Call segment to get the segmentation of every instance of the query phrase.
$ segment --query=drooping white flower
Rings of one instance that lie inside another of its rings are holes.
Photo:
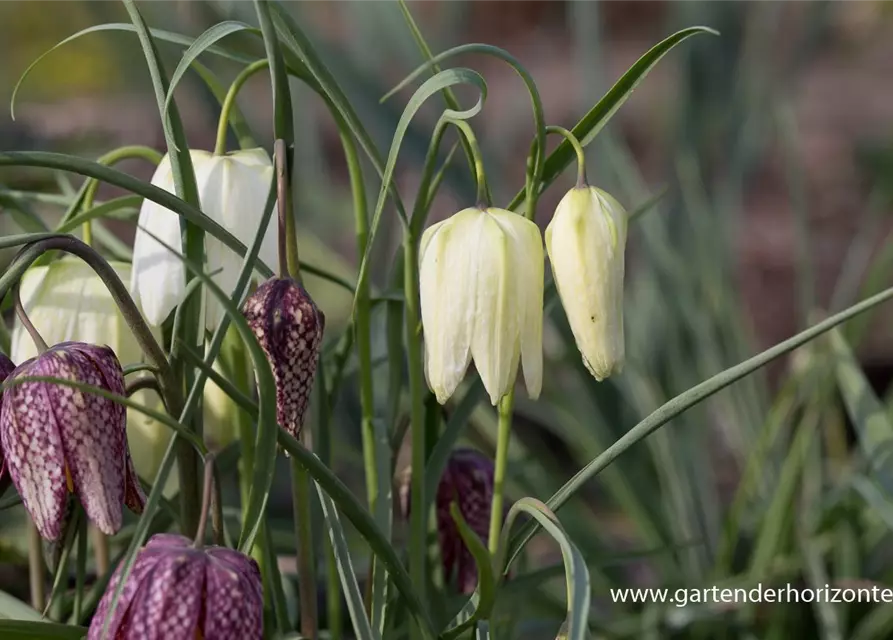
[[[520,360],[528,393],[533,399],[539,396],[542,380],[542,327],[544,260],[542,238],[535,223],[513,212],[492,208],[468,208],[427,229],[423,235],[420,247],[420,298],[426,350],[426,374],[429,385],[440,403],[445,403],[460,383],[472,359],[494,406],[507,393],[515,381]]]
[[[624,255],[627,233],[627,214],[621,205],[606,192],[591,186],[572,188],[561,200],[544,236],[557,289],[578,347],[588,370],[600,381],[621,370],[624,362],[623,289],[625,262]]]
[[[251,244],[256,234],[265,206],[274,171],[270,158],[263,149],[258,148],[219,155],[201,150],[190,150],[202,211],[247,246]],[[185,267],[178,256],[174,255],[152,237],[154,235],[164,243],[183,252],[179,215],[148,199],[142,205],[134,245],[133,270],[130,285],[131,293],[148,321],[155,326],[160,325],[183,299],[185,291]],[[209,234],[205,234],[205,269],[225,292],[230,292],[236,284],[242,260],[237,254]],[[270,223],[265,233],[258,257],[268,265],[274,265],[277,257],[277,228],[275,223]],[[152,178],[152,184],[173,193],[174,185],[169,156],[165,155]],[[205,291],[205,327],[215,329],[222,316],[222,307],[211,292]]]

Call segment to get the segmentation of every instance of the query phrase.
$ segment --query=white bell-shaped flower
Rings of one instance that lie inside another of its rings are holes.
[[[595,187],[585,186],[571,189],[561,200],[545,234],[545,241],[557,289],[578,347],[588,370],[599,381],[621,371],[624,360],[623,291],[625,261],[624,256],[627,233],[627,214],[621,205],[610,195]]]
[[[247,246],[254,240],[266,203],[274,171],[270,158],[263,149],[259,148],[218,155],[202,150],[190,150],[202,211]],[[133,268],[130,291],[149,323],[158,326],[185,297],[185,267],[178,256],[172,254],[152,236],[182,252],[180,217],[175,213],[148,199],[142,205],[134,245]],[[205,234],[206,271],[212,274],[216,283],[228,294],[236,284],[242,260],[237,254],[211,235]],[[258,257],[268,265],[274,265],[277,257],[277,227],[274,221],[268,225]],[[165,155],[152,178],[152,184],[173,193],[174,185],[169,156]],[[205,327],[215,329],[222,316],[222,307],[210,292],[205,291]]]
[[[426,350],[426,377],[439,403],[445,403],[455,391],[472,359],[494,406],[508,392],[515,381],[520,360],[528,393],[531,398],[539,397],[542,381],[542,330],[544,259],[542,238],[536,225],[522,216],[497,208],[468,208],[427,229],[423,235],[420,247],[420,300]]]

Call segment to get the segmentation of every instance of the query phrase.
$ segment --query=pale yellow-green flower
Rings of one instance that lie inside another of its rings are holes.
[[[577,344],[587,368],[598,381],[622,370],[624,360],[623,300],[624,256],[627,232],[627,215],[622,206],[610,195],[595,187],[585,186],[571,189],[561,200],[545,234],[545,241],[557,289]]]
[[[542,329],[544,261],[542,237],[534,223],[512,212],[490,207],[465,209],[425,230],[420,244],[420,281],[421,311],[426,350],[426,374],[429,385],[440,403],[445,403],[455,391],[472,360],[494,406],[515,383],[520,360],[528,393],[531,398],[539,397],[542,381]]]

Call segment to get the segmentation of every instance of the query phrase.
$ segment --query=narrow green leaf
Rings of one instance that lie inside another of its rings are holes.
[[[522,498],[511,507],[507,516],[497,555],[496,567],[508,567],[505,562],[509,548],[509,533],[520,513],[526,513],[534,518],[558,544],[564,561],[567,593],[566,637],[570,640],[582,640],[588,637],[589,613],[591,594],[589,571],[583,556],[567,535],[554,513],[543,503],[532,498]]]
[[[488,549],[467,523],[457,505],[455,501],[450,504],[450,514],[457,527],[462,540],[473,556],[478,570],[478,584],[475,593],[477,597],[473,598],[474,604],[473,610],[466,620],[440,633],[443,640],[449,640],[460,637],[465,631],[471,628],[480,620],[489,618],[496,598],[496,584],[491,556]]]
[[[89,27],[75,33],[59,42],[35,59],[22,74],[14,87],[10,100],[10,110],[12,119],[15,120],[15,104],[18,93],[22,85],[33,69],[48,55],[64,45],[88,34],[107,31],[137,32],[133,24],[121,23],[107,23]],[[193,38],[185,35],[158,29],[150,29],[152,36],[158,39],[188,47],[194,42]],[[232,52],[219,47],[209,47],[207,51],[226,58],[247,64],[253,62],[257,59]]]
[[[212,26],[192,41],[171,76],[162,107],[162,121],[166,137],[172,138],[174,134],[166,117],[170,107],[175,89],[192,64],[204,53],[210,49],[220,40],[231,34],[247,30],[256,33],[257,29],[247,24],[236,21],[223,21]]]
[[[30,621],[34,621],[38,622],[42,620],[41,613],[37,611],[27,604],[8,594],[0,590],[0,622],[4,619],[13,620]]]
[[[87,633],[86,628],[47,622],[19,621],[0,619],[0,636],[5,640],[80,640],[86,637]]]
[[[889,288],[844,310],[745,361],[723,371],[678,395],[654,411],[583,468],[549,499],[548,506],[555,511],[564,504],[589,480],[614,461],[619,455],[678,415],[724,388],[759,369],[775,359],[810,341],[840,324],[893,298],[893,288]],[[536,525],[527,526],[514,537],[509,563],[511,563],[536,530]]]
[[[380,640],[381,636],[378,631],[373,629],[367,616],[350,555],[347,543],[337,510],[332,500],[323,490],[315,481],[315,485],[326,521],[338,571],[345,596],[354,631],[358,640]]]
[[[877,397],[854,355],[844,339],[840,331],[832,331],[828,336],[834,358],[834,368],[838,386],[848,414],[855,428],[863,454],[869,462],[878,482],[884,489],[888,496],[893,496],[893,426],[884,406]]]
[[[125,219],[133,218],[143,200],[138,196],[123,196],[106,202],[79,213],[57,227],[55,233],[68,233],[74,230],[86,222],[100,218]]]
[[[573,128],[572,132],[583,146],[589,144],[630,96],[637,86],[657,63],[674,47],[692,36],[706,33],[718,35],[716,31],[710,28],[697,26],[684,29],[670,36],[653,47],[634,63],[604,96]],[[540,185],[540,191],[545,190],[574,159],[575,155],[571,144],[564,139],[545,160]],[[522,189],[513,199],[507,208],[514,209],[520,204],[525,195]]]

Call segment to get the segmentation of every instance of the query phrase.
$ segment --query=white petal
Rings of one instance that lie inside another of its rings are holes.
[[[490,214],[482,212],[467,233],[476,237],[474,252],[467,256],[468,261],[475,264],[473,285],[474,306],[472,344],[472,357],[481,380],[494,406],[506,394],[515,380],[519,355],[519,342],[520,322],[518,307],[517,279],[511,271],[511,254],[514,249],[514,241],[511,235],[506,233]]]
[[[492,208],[488,210],[500,224],[505,232],[511,235],[515,246],[511,254],[511,272],[516,279],[517,311],[519,315],[520,331],[520,351],[526,389],[531,400],[538,398],[542,385],[543,356],[542,349],[544,266],[543,242],[539,229],[535,223],[515,213]]]
[[[149,200],[144,200],[140,212],[134,244],[133,266],[130,289],[148,322],[156,326],[161,324],[183,297],[185,270],[180,258],[174,255],[145,231],[150,233],[176,250],[181,250],[181,240],[179,215]],[[174,187],[169,158],[165,155],[152,178],[152,184],[173,193]]]
[[[264,150],[257,149],[221,156],[214,156],[208,161],[209,169],[205,180],[200,183],[200,194],[203,211],[247,246],[252,244],[257,233],[266,202],[274,170]],[[215,274],[215,281],[227,294],[235,287],[242,262],[241,257],[217,239],[207,234],[206,239],[207,269]],[[268,265],[275,264],[277,253],[277,233],[276,220],[272,219],[266,230],[259,255]],[[216,327],[222,316],[222,306],[210,292],[206,292],[206,326],[210,329]]]
[[[475,215],[474,210],[465,210],[447,220],[431,227],[423,234],[420,246],[420,299],[426,351],[425,369],[429,386],[434,392],[441,405],[449,399],[464,376],[470,361],[471,332],[473,323],[473,299],[470,294],[474,266],[468,258],[467,246],[463,244],[463,221]]]

